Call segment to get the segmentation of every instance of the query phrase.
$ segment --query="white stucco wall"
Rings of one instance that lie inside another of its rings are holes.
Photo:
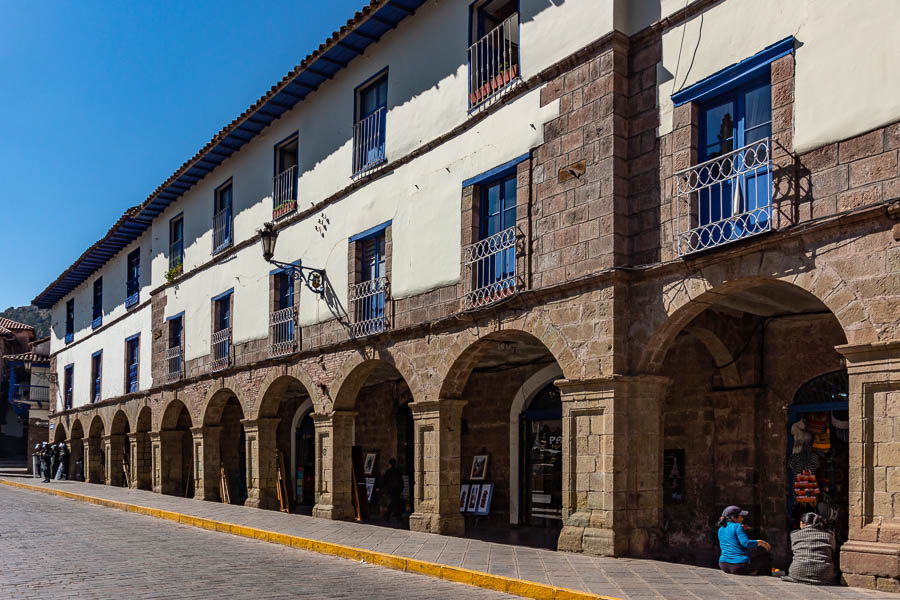
[[[820,0],[731,0],[715,5],[681,26],[670,29],[663,35],[663,62],[658,70],[661,135],[671,131],[672,117],[671,94],[755,53],[792,34],[799,43],[796,51],[794,116],[795,120],[794,149],[799,153],[882,126],[900,118],[900,39],[900,14],[896,0],[863,0],[856,2],[824,2]],[[677,71],[677,83],[672,80]]]

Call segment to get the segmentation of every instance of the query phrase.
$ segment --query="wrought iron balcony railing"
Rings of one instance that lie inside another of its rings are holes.
[[[770,138],[764,138],[707,161],[675,173],[676,235],[676,253],[681,256],[708,249],[771,230],[773,188]]]
[[[353,144],[353,175],[357,176],[373,168],[386,160],[385,141],[386,107],[382,107],[366,117],[360,120],[354,125]]]
[[[183,376],[183,347],[179,345],[173,347],[167,348],[165,353],[166,375],[166,379],[170,382],[180,380]]]
[[[485,306],[513,295],[517,290],[517,240],[515,227],[511,227],[463,248],[463,260],[465,293],[464,298],[464,310]]]
[[[348,296],[352,321],[349,334],[353,337],[362,337],[380,333],[388,329],[390,324],[389,315],[390,285],[387,277],[381,277],[350,286]]]
[[[36,403],[38,408],[48,407],[50,398],[48,386],[43,386],[27,384],[14,384],[12,391],[12,397],[15,402],[30,403]]]
[[[468,48],[469,96],[469,106],[471,110],[499,95],[519,80],[519,17],[517,13],[512,15]]]
[[[278,356],[291,353],[296,350],[296,315],[295,308],[291,306],[274,311],[270,315],[270,323],[271,345],[270,351],[273,356]]]
[[[278,174],[273,179],[273,219],[278,219],[288,214],[297,208],[297,169],[295,165]]]
[[[231,365],[231,328],[229,327],[218,331],[212,334],[211,341],[211,354],[210,371],[216,371],[224,369]]]
[[[232,216],[230,208],[226,208],[214,215],[213,222],[213,252],[217,253],[229,246],[232,242]]]

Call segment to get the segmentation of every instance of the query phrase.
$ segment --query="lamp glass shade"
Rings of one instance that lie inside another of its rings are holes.
[[[274,252],[277,235],[277,232],[267,223],[260,231],[261,242],[263,250],[263,256],[265,261],[270,262],[274,256]]]

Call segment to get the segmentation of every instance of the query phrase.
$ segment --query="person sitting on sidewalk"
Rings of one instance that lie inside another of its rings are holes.
[[[793,556],[788,575],[782,578],[783,581],[803,583],[817,585],[828,585],[834,582],[834,569],[833,556],[836,546],[834,534],[827,530],[825,520],[822,516],[813,512],[807,512],[800,517],[800,528],[792,532],[790,537]]]
[[[765,540],[752,540],[748,538],[743,523],[744,517],[749,513],[736,506],[727,506],[718,522],[718,536],[721,553],[719,560],[719,566],[721,570],[730,574],[745,575],[770,575],[772,560],[769,551],[771,547]],[[751,556],[751,549],[755,550]]]

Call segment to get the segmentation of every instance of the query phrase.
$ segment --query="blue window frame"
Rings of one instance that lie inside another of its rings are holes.
[[[182,214],[170,219],[169,234],[170,232],[169,249],[169,266],[170,270],[174,270],[181,271],[184,257],[184,241],[183,218]]]
[[[386,114],[388,82],[388,74],[386,70],[356,89],[354,124],[354,145],[353,170],[355,174],[375,166],[386,159],[385,148]]]
[[[217,189],[215,193],[214,204],[213,231],[213,253],[215,254],[225,249],[231,245],[233,240],[232,232],[233,226],[233,185],[231,179],[229,181]]]
[[[74,364],[69,364],[64,367],[64,381],[63,390],[64,410],[73,408],[73,394],[74,372]]]
[[[493,180],[483,183],[480,188],[480,221],[479,232],[481,240],[486,240],[516,226],[516,175],[514,170],[499,175]],[[477,263],[476,275],[477,287],[482,288],[512,278],[515,272],[515,247],[499,248],[504,242],[498,237],[495,242],[486,242],[490,247],[485,249],[486,259]],[[497,251],[492,251],[492,247],[497,247]]]
[[[66,302],[65,343],[67,344],[72,342],[74,338],[74,298],[69,300]]]
[[[231,305],[233,289],[213,298],[213,316],[214,332],[220,332],[231,328],[232,324]],[[225,360],[229,357],[230,345],[230,336],[227,337],[212,344],[213,359],[217,361]]]
[[[125,340],[125,355],[126,359],[125,382],[125,393],[132,393],[138,391],[139,371],[140,333],[130,337]]]
[[[181,347],[183,342],[183,313],[167,318],[169,330],[168,347],[170,348]]]
[[[125,304],[126,308],[133,306],[138,303],[140,288],[140,250],[136,249],[128,254],[127,259],[127,268],[126,297]]]
[[[361,297],[357,302],[355,308],[357,323],[369,321],[373,324],[372,331],[379,331],[384,328],[385,306],[385,286],[377,281],[386,276],[385,265],[385,229],[382,230],[358,241],[362,260],[361,283],[372,282],[370,295]]]
[[[284,140],[275,145],[274,152],[273,206],[274,217],[277,218],[291,212],[296,206],[298,187],[298,169],[299,153],[298,134],[294,133]]]
[[[278,293],[276,310],[280,310],[294,306],[294,287],[292,279],[288,272],[280,271],[276,275]]]
[[[102,366],[102,350],[92,354],[91,361],[91,402],[99,402],[101,398]]]
[[[95,329],[102,325],[102,277],[100,277],[94,281],[93,288],[92,320],[92,328]]]

